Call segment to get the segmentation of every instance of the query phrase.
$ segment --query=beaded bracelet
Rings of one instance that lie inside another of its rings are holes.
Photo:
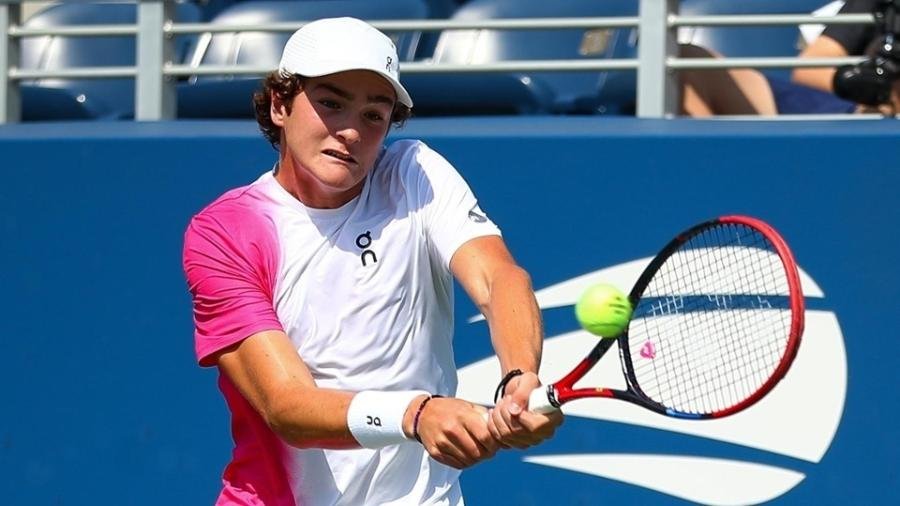
[[[506,386],[514,377],[519,376],[525,373],[520,369],[513,369],[506,374],[502,379],[498,385],[494,395],[494,403],[496,404],[501,396]]]
[[[413,436],[419,443],[423,443],[419,435],[418,430],[419,419],[427,403],[434,398],[440,398],[444,396],[436,394],[434,395],[430,395],[423,400],[419,406],[414,416],[413,425]]]

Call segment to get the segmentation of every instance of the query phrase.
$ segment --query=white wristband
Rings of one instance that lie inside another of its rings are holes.
[[[426,391],[370,391],[358,392],[352,399],[347,412],[347,422],[349,430],[362,447],[376,449],[390,445],[402,443],[409,440],[403,432],[402,423],[404,415],[411,401],[416,397],[422,395],[429,395]]]

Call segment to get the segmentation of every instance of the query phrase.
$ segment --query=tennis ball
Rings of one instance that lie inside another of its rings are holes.
[[[575,312],[577,320],[584,329],[595,335],[603,337],[616,337],[623,333],[627,326],[632,313],[632,308],[627,296],[614,286],[607,284],[596,284],[587,288],[578,300],[575,306]]]

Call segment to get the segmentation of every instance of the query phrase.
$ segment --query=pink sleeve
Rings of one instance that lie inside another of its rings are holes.
[[[230,209],[228,205],[209,208],[193,218],[186,231],[183,255],[183,265],[192,299],[195,328],[195,352],[201,366],[216,365],[211,355],[258,332],[266,330],[284,330],[275,312],[273,304],[276,271],[278,267],[278,248],[274,226],[270,221],[246,208]]]

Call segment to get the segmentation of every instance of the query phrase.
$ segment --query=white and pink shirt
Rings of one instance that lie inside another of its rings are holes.
[[[475,237],[500,234],[498,228],[485,216],[465,181],[443,157],[418,141],[397,141],[384,151],[368,176],[360,195],[338,209],[308,209],[281,187],[270,171],[251,184],[226,193],[192,219],[185,236],[184,266],[194,304],[196,354],[201,365],[215,365],[212,354],[262,330],[285,330],[320,387],[350,390],[422,390],[453,396],[457,381],[452,345],[453,313],[453,282],[448,263],[459,246]],[[218,381],[232,414],[233,456],[223,475],[224,488],[217,505],[267,505],[462,504],[457,470],[435,462],[415,441],[378,449],[341,450],[299,449],[283,444],[223,374]]]

